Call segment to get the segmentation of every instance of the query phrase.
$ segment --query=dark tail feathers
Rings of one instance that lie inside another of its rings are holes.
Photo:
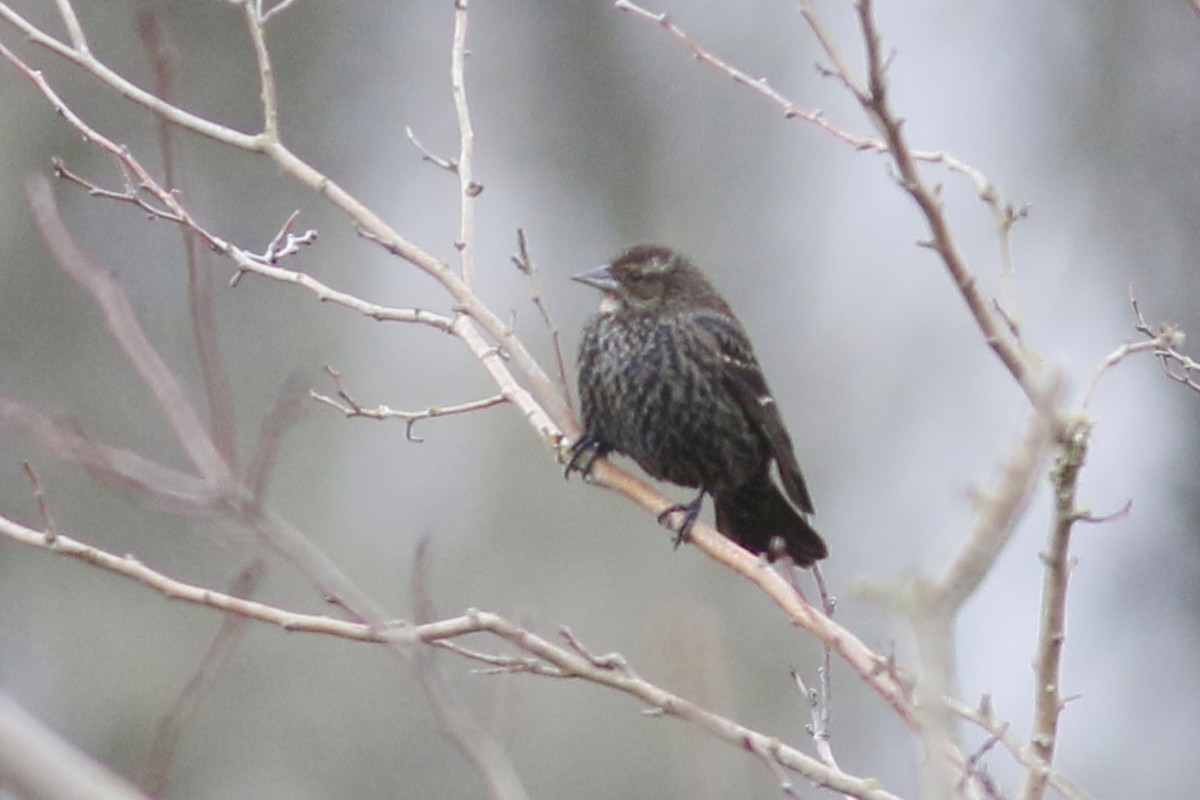
[[[773,562],[779,546],[772,548],[772,539],[778,536],[782,543],[782,548],[798,566],[807,567],[828,556],[827,547],[818,533],[788,503],[769,479],[749,483],[732,492],[714,496],[717,530],[752,552],[765,554]]]

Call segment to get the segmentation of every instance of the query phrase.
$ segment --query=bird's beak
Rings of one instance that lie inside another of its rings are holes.
[[[602,291],[612,293],[618,289],[618,282],[611,272],[609,265],[605,265],[593,270],[575,275],[571,279]]]

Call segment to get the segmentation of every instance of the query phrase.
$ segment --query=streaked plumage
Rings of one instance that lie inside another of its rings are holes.
[[[702,273],[687,259],[664,247],[640,244],[619,255],[611,264],[575,278],[604,292],[600,313],[587,322],[579,352],[579,387],[584,433],[574,445],[568,468],[587,472],[594,458],[613,450],[633,458],[651,477],[702,490],[693,503],[679,508],[688,511],[682,537],[699,511],[705,493],[713,496],[718,530],[746,548],[772,558],[785,552],[802,567],[827,556],[827,547],[806,519],[813,507],[786,428],[740,322]]]

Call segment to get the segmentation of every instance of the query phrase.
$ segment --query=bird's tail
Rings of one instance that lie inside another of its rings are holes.
[[[829,555],[826,544],[815,530],[784,498],[768,477],[758,481],[752,481],[732,492],[714,495],[717,530],[752,552],[766,554],[770,561],[786,552],[798,566],[807,567]]]

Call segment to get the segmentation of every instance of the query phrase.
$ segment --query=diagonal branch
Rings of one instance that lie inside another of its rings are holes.
[[[80,560],[137,581],[169,597],[278,626],[293,632],[321,633],[360,642],[383,643],[400,646],[454,639],[474,633],[488,633],[540,660],[563,675],[601,685],[627,694],[663,713],[689,723],[722,740],[744,748],[816,783],[862,800],[900,800],[896,795],[880,787],[878,779],[851,776],[774,738],[705,709],[638,676],[620,657],[591,657],[581,645],[561,647],[497,614],[472,609],[459,616],[417,625],[352,622],[325,616],[297,613],[176,580],[141,563],[130,556],[119,556],[90,546],[62,533],[49,544],[46,535],[0,516],[0,535],[16,542]]]
[[[109,331],[156,400],[182,446],[201,476],[216,487],[230,488],[233,483],[233,477],[208,435],[204,425],[171,371],[152,346],[138,322],[128,298],[111,275],[94,264],[75,242],[62,221],[48,180],[39,176],[30,179],[27,188],[30,204],[45,241],[61,268],[87,291],[100,309]]]
[[[264,133],[249,135],[207,120],[163,100],[133,84],[87,52],[81,52],[47,34],[12,10],[8,4],[0,1],[0,17],[34,42],[85,70],[123,96],[176,125],[216,141],[250,152],[262,153],[272,159],[282,171],[328,200],[350,218],[363,234],[435,279],[449,294],[456,309],[469,317],[467,325],[455,327],[477,359],[487,354],[491,345],[475,346],[484,342],[476,323],[504,349],[525,381],[539,408],[525,407],[526,417],[546,440],[555,440],[563,434],[574,437],[578,429],[566,400],[505,320],[492,311],[450,267],[404,237],[340,185],[296,155],[278,139]],[[56,97],[41,75],[0,44],[0,53],[35,83],[66,119],[86,134],[87,126]],[[216,250],[244,265],[229,244],[219,240],[207,242]],[[251,36],[259,40],[264,34],[261,25],[251,26]],[[517,386],[511,374],[504,381]],[[266,46],[256,43],[256,52]]]
[[[215,447],[226,463],[236,471],[239,459],[237,447],[236,418],[233,394],[221,349],[213,298],[214,274],[202,261],[203,255],[199,237],[188,228],[180,226],[179,231],[184,249],[187,272],[187,292],[194,342],[208,408],[210,428]],[[175,97],[178,71],[176,51],[169,44],[166,31],[161,21],[162,6],[141,3],[136,12],[138,31],[155,77],[155,94],[170,102]],[[174,128],[160,117],[155,117],[155,128],[163,165],[164,189],[188,195],[177,169],[174,142]],[[86,182],[68,173],[61,160],[56,159],[56,174],[87,186]],[[129,202],[148,207],[133,186],[127,186]],[[150,214],[158,211],[157,207],[151,207]]]

